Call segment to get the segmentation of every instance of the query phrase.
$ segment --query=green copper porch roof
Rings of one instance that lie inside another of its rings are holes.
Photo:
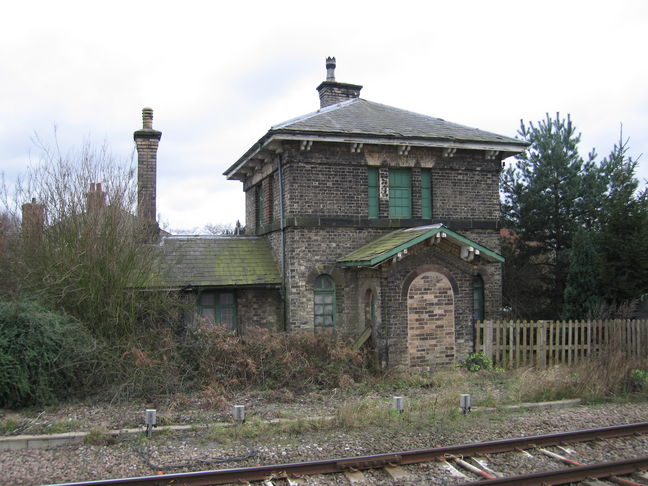
[[[257,237],[187,236],[170,236],[162,238],[160,245],[161,255],[160,273],[153,278],[152,286],[169,288],[241,286],[278,286],[282,282],[270,248],[265,239]]]
[[[455,243],[458,247],[467,246],[472,247],[479,252],[480,257],[489,261],[503,262],[504,258],[500,255],[485,247],[447,228],[441,224],[396,230],[369,243],[339,260],[338,264],[342,266],[373,266],[379,264],[405,250],[438,234],[443,238]]]

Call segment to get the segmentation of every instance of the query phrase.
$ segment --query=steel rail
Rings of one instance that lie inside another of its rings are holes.
[[[648,433],[648,422],[614,426],[510,439],[461,445],[346,458],[274,465],[150,476],[57,484],[52,486],[102,486],[125,485],[156,486],[171,485],[202,486],[250,481],[259,481],[270,478],[296,477],[301,475],[322,474],[384,467],[388,465],[406,465],[434,461],[450,456],[469,456],[568,443],[596,440]],[[479,483],[486,484],[487,480]]]
[[[539,472],[523,475],[492,479],[463,483],[456,486],[465,486],[478,484],[482,486],[539,486],[564,484],[592,479],[609,478],[613,476],[630,474],[648,468],[648,456],[619,461],[571,467],[564,469]]]

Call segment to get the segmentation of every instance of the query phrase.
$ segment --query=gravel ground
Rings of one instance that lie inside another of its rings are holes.
[[[120,437],[115,443],[106,445],[81,444],[34,450],[0,451],[0,485],[29,485],[155,474],[161,470],[169,472],[225,468],[381,453],[403,450],[441,446],[636,422],[648,421],[648,403],[587,405],[566,409],[539,409],[530,411],[477,413],[448,422],[421,427],[357,427],[344,430],[326,429],[295,434],[279,433],[263,438],[223,438],[204,428],[197,428],[190,432],[170,434],[159,433],[150,441],[131,436]],[[99,424],[111,429],[142,425],[142,408],[135,410],[128,407],[97,407],[79,406],[20,414],[2,413],[0,419],[11,419],[29,433],[62,429],[66,422],[76,430],[87,430]],[[266,394],[250,394],[236,398],[238,402],[245,404],[248,413],[265,418],[332,414],[346,397],[328,393],[297,398],[289,396],[270,397]],[[198,424],[229,419],[229,407],[214,411],[198,401],[183,397],[146,406],[158,406],[159,413],[165,422]],[[610,455],[610,447],[598,448],[596,443],[572,447],[588,459],[601,459]],[[439,484],[452,482],[450,475],[437,464],[418,466],[419,478],[446,477]],[[643,438],[632,443],[622,440],[613,448],[622,451],[643,449],[648,454],[648,442]],[[349,484],[344,478],[320,476],[308,479],[305,484]],[[366,473],[369,483],[385,483],[385,473],[381,471]],[[509,462],[519,460],[504,456],[494,461]],[[421,479],[407,484],[427,484],[430,479]],[[547,462],[536,457],[535,462]]]

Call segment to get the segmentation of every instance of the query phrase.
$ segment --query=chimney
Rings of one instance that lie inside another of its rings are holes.
[[[320,109],[328,106],[348,100],[358,98],[361,90],[363,86],[345,83],[335,82],[335,75],[336,61],[335,57],[326,57],[326,63],[327,75],[326,80],[321,83],[317,88],[320,99]]]
[[[157,152],[159,141],[161,137],[161,132],[152,128],[153,112],[152,108],[143,108],[142,112],[143,124],[143,128],[134,132],[134,139],[136,144],[138,155],[138,199],[137,216],[152,223],[156,223],[156,176]]]
[[[33,239],[40,236],[44,227],[44,205],[37,203],[34,197],[31,202],[22,205],[22,224],[21,229],[23,237],[30,239]]]
[[[90,183],[90,189],[86,196],[87,208],[87,212],[96,211],[105,206],[106,197],[106,193],[102,189],[102,183]]]

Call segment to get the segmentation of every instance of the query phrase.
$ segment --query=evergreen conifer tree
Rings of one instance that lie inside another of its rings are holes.
[[[519,136],[530,144],[528,151],[518,156],[515,166],[509,167],[502,175],[503,209],[505,222],[520,238],[521,259],[535,262],[537,278],[518,283],[525,286],[527,295],[538,295],[545,292],[546,303],[532,315],[521,315],[530,318],[555,318],[560,317],[569,263],[569,252],[573,238],[579,227],[589,227],[594,225],[596,218],[592,216],[600,203],[605,186],[594,162],[595,152],[591,152],[585,161],[578,152],[580,136],[568,115],[564,120],[557,113],[555,119],[548,116],[537,124],[521,122]]]
[[[596,233],[581,228],[574,234],[570,256],[569,265],[564,296],[564,301],[562,315],[562,319],[581,319],[589,317],[596,313],[603,303],[601,274],[602,268],[602,260],[599,249],[599,242]]]
[[[601,171],[608,185],[603,201],[600,220],[601,233],[600,248],[602,259],[602,273],[605,284],[602,294],[608,303],[618,305],[638,298],[647,291],[648,276],[648,196],[645,191],[637,193],[639,184],[635,176],[638,160],[628,156],[628,146],[621,133],[619,142],[613,148],[609,156],[601,162]]]

